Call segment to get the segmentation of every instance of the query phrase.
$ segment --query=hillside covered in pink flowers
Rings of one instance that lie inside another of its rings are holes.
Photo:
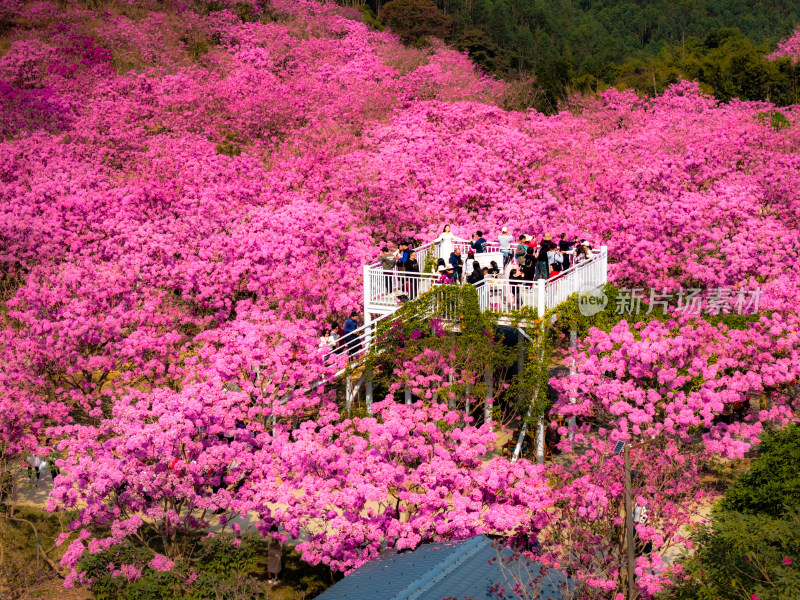
[[[288,540],[308,534],[297,547],[306,560],[349,572],[388,545],[399,548],[490,531],[517,535],[550,531],[555,518],[572,524],[581,550],[565,549],[563,538],[542,542],[546,559],[589,583],[587,594],[613,598],[622,588],[621,562],[592,554],[597,523],[614,526],[621,487],[611,463],[596,460],[618,440],[661,435],[665,443],[639,458],[663,524],[641,530],[659,548],[684,542],[679,531],[702,496],[698,471],[709,456],[742,457],[766,425],[794,421],[800,354],[797,303],[800,296],[800,111],[752,102],[719,103],[690,81],[676,84],[654,99],[611,89],[597,96],[576,97],[555,116],[503,110],[510,86],[479,74],[467,57],[439,43],[420,49],[404,47],[392,33],[370,30],[356,10],[305,0],[193,2],[122,1],[111,3],[1,0],[0,9],[0,410],[0,459],[4,469],[57,443],[62,458],[48,508],[76,515],[63,537],[68,586],[81,580],[79,560],[155,528],[164,534],[150,563],[125,566],[120,572],[138,578],[144,570],[169,571],[187,554],[179,536],[255,514],[262,534],[278,526]],[[560,466],[482,458],[497,436],[490,423],[475,425],[441,399],[481,371],[441,371],[458,359],[439,348],[415,363],[398,360],[390,377],[415,383],[416,404],[395,404],[391,393],[367,416],[344,415],[332,389],[317,384],[334,370],[317,349],[323,327],[363,307],[362,265],[374,260],[385,241],[434,239],[447,223],[463,238],[480,228],[494,240],[505,225],[515,234],[567,233],[609,246],[609,279],[617,287],[761,289],[761,315],[743,328],[687,317],[588,331],[575,352],[577,372],[557,383],[560,414],[603,420],[604,428],[575,432],[591,451],[565,472]],[[639,558],[642,590],[651,595],[666,583],[669,569],[656,554]],[[727,406],[754,395],[768,399],[754,417],[734,425],[717,421]],[[271,375],[254,383],[249,373],[255,363]],[[553,489],[554,477],[571,483]]]

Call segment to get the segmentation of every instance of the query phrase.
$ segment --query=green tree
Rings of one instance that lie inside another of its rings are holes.
[[[766,434],[759,446],[759,456],[750,469],[739,477],[727,491],[719,507],[726,511],[735,511],[750,515],[764,514],[779,518],[785,514],[787,507],[800,509],[800,440],[800,426],[796,425],[777,432]]]
[[[447,38],[453,25],[451,17],[444,15],[431,0],[393,0],[383,6],[380,15],[382,22],[401,38],[404,43],[418,45],[423,43],[429,37]]]
[[[456,41],[456,49],[468,52],[469,56],[483,71],[490,73],[504,72],[509,68],[508,55],[493,42],[489,36],[479,29],[469,29],[462,34]]]
[[[514,41],[514,20],[508,3],[504,0],[498,0],[494,5],[491,17],[490,28],[492,38],[500,47],[508,48],[512,46]]]
[[[684,573],[676,577],[676,586],[664,594],[664,598],[675,598],[679,600],[753,600],[794,600],[800,598],[800,472],[800,426],[795,425],[782,431],[765,435],[759,447],[759,456],[748,470],[734,482],[712,514],[712,523],[698,527],[693,537],[696,547],[695,553],[683,560]]]

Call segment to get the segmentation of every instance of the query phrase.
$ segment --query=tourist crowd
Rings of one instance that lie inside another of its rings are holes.
[[[457,238],[452,234],[448,225],[436,241],[439,245],[439,257],[433,269],[439,274],[438,284],[478,283],[487,278],[506,278],[512,280],[532,281],[557,277],[573,265],[589,259],[593,256],[592,246],[585,240],[569,239],[562,233],[557,243],[551,233],[545,233],[539,241],[528,235],[520,235],[516,242],[505,226],[498,237],[498,249],[502,256],[502,266],[496,260],[483,265],[476,259],[477,255],[486,253],[489,243],[479,229],[467,240]],[[411,243],[404,241],[397,244],[397,248],[382,247],[378,260],[385,275],[386,292],[394,292],[394,273],[401,272],[407,274],[416,274],[424,271],[425,265],[420,265]],[[412,283],[403,290],[411,300],[416,296],[417,287]],[[461,246],[467,246],[466,256],[462,255]]]

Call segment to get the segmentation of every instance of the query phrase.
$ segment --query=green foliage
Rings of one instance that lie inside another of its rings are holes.
[[[254,11],[252,4],[244,2],[238,2],[234,7],[234,12],[241,21],[247,23],[255,22],[259,20],[259,16]]]
[[[130,582],[127,577],[113,576],[108,567],[112,563],[117,569],[124,565],[147,565],[155,555],[153,551],[127,542],[95,554],[88,554],[80,563],[78,571],[86,573],[85,577],[90,581],[89,588],[98,600],[155,600],[181,597],[180,575],[176,572],[164,573],[145,567],[140,578]]]
[[[510,368],[516,360],[516,349],[503,344],[497,334],[496,319],[490,314],[481,312],[477,291],[472,285],[447,285],[437,287],[403,306],[397,313],[399,318],[390,322],[384,322],[378,327],[367,361],[367,367],[379,374],[392,374],[405,360],[418,356],[426,350],[437,352],[448,359],[454,368],[482,374],[486,368],[495,373]],[[475,398],[485,398],[488,390],[481,375],[468,389],[464,381],[441,390],[438,400],[445,401],[454,400],[448,395],[453,392],[456,401],[469,395]],[[455,318],[455,323],[441,319],[445,315]]]
[[[216,145],[216,149],[217,153],[232,157],[239,156],[242,151],[243,144],[237,132],[225,132],[225,140]]]
[[[765,434],[759,447],[759,458],[753,464],[751,469],[742,474],[739,478],[727,491],[720,505],[721,509],[728,511],[736,511],[750,515],[762,514],[778,518],[785,514],[786,506],[800,510],[800,431],[800,426],[794,425],[783,430]]]
[[[197,62],[211,50],[211,41],[203,37],[195,31],[192,31],[181,37],[180,41],[183,45],[185,50],[190,58],[195,62]]]
[[[620,289],[612,284],[606,284],[603,289],[607,302],[605,308],[596,314],[588,316],[583,314],[580,310],[578,294],[574,294],[568,300],[557,307],[558,323],[562,330],[576,329],[579,338],[586,336],[592,327],[608,332],[622,320],[630,322],[647,322],[653,319],[658,319],[662,320],[666,318],[660,307],[656,307],[652,312],[648,313],[648,306],[642,302],[642,311],[634,314],[628,314],[623,311],[618,312]]]
[[[220,535],[195,542],[191,555],[186,560],[178,561],[171,572],[160,572],[146,566],[155,555],[154,551],[130,541],[95,554],[87,554],[77,569],[84,572],[89,581],[88,587],[98,600],[150,600],[173,599],[198,600],[259,600],[274,597],[267,593],[267,541],[258,535],[244,535],[238,539],[238,546],[230,535]],[[284,548],[281,580],[292,589],[281,589],[284,599],[314,597],[336,581],[329,568],[323,565],[310,565],[302,561],[299,554],[291,548]],[[141,576],[132,580],[123,576],[113,576],[109,564],[118,569],[123,565],[141,566]],[[51,537],[57,535],[55,529]]]
[[[787,600],[800,598],[800,535],[800,513],[793,509],[782,520],[764,515],[747,515],[736,512],[724,512],[717,514],[711,526],[701,526],[693,538],[698,545],[694,556],[685,561],[687,579],[662,596],[679,600],[706,600],[733,599],[750,600],[754,597],[764,600]]]
[[[675,576],[676,585],[662,596],[682,600],[742,599],[783,600],[800,598],[800,504],[800,469],[797,458],[800,453],[800,426],[794,425],[784,430],[765,434],[759,448],[759,456],[748,471],[741,475],[731,486],[714,512],[712,523],[698,527],[693,537],[696,547],[695,553],[683,559],[684,573]]]
[[[362,15],[363,22],[368,25],[379,31],[383,31],[385,27],[383,24],[373,11],[366,5],[360,5],[356,7]]]
[[[425,273],[433,273],[437,260],[433,252],[428,252],[426,255],[426,260],[422,272]]]
[[[2,547],[2,561],[0,565],[0,591],[8,586],[13,590],[29,590],[35,585],[54,577],[53,573],[39,554],[37,562],[37,539],[34,529],[38,537],[40,551],[46,552],[49,557],[56,561],[60,558],[62,550],[55,548],[55,539],[63,531],[59,517],[65,521],[73,519],[75,514],[55,515],[31,506],[11,506],[7,504],[0,504],[0,543]],[[17,485],[27,485],[18,482]]]
[[[550,377],[550,361],[552,350],[552,339],[550,328],[536,327],[527,329],[533,338],[533,343],[522,350],[526,353],[523,371],[514,377],[508,390],[509,395],[518,399],[518,407],[521,415],[525,415],[528,425],[532,427],[551,409],[552,403],[548,397],[548,384]]]
[[[384,5],[380,13],[381,21],[395,33],[407,44],[420,45],[424,43],[428,37],[446,38],[449,34],[452,26],[452,20],[441,12],[432,0],[393,0]]]
[[[788,127],[792,124],[783,113],[778,111],[759,112],[758,121],[760,124],[767,125],[776,131],[779,131]]]
[[[469,55],[485,71],[513,80],[535,81],[536,93],[514,98],[514,105],[526,97],[527,106],[551,113],[574,92],[594,93],[611,86],[634,89],[643,94],[657,94],[681,78],[696,80],[723,101],[735,98],[771,101],[781,106],[798,103],[797,84],[798,66],[787,60],[772,62],[763,60],[778,40],[789,35],[800,19],[800,0],[764,0],[756,9],[742,0],[613,0],[581,1],[557,0],[434,0],[394,0],[384,6],[383,22],[408,43],[418,44],[427,36],[441,37]],[[383,0],[369,0],[365,6],[378,13]]]
[[[219,536],[203,540],[200,544],[198,557],[191,567],[200,575],[191,585],[186,597],[199,600],[208,598],[227,597],[238,597],[255,599],[264,597],[264,590],[256,578],[243,576],[256,570],[259,557],[267,557],[267,540],[261,537],[249,535],[241,538],[238,546],[231,543],[231,539],[226,536]]]

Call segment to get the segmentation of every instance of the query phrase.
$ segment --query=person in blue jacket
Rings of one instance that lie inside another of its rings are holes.
[[[454,271],[454,277],[456,282],[460,284],[463,283],[462,274],[463,276],[463,261],[460,253],[460,249],[456,248],[449,258],[449,262],[452,267]]]
[[[358,329],[359,325],[358,320],[358,315],[356,311],[352,311],[349,318],[345,321],[344,330],[345,335],[342,342],[344,343],[348,353],[351,356],[360,349],[360,344],[355,342],[356,337],[353,332]]]
[[[487,242],[483,235],[482,231],[478,230],[473,237],[473,241],[470,242],[470,247],[477,253],[484,253],[486,250],[486,246]]]

